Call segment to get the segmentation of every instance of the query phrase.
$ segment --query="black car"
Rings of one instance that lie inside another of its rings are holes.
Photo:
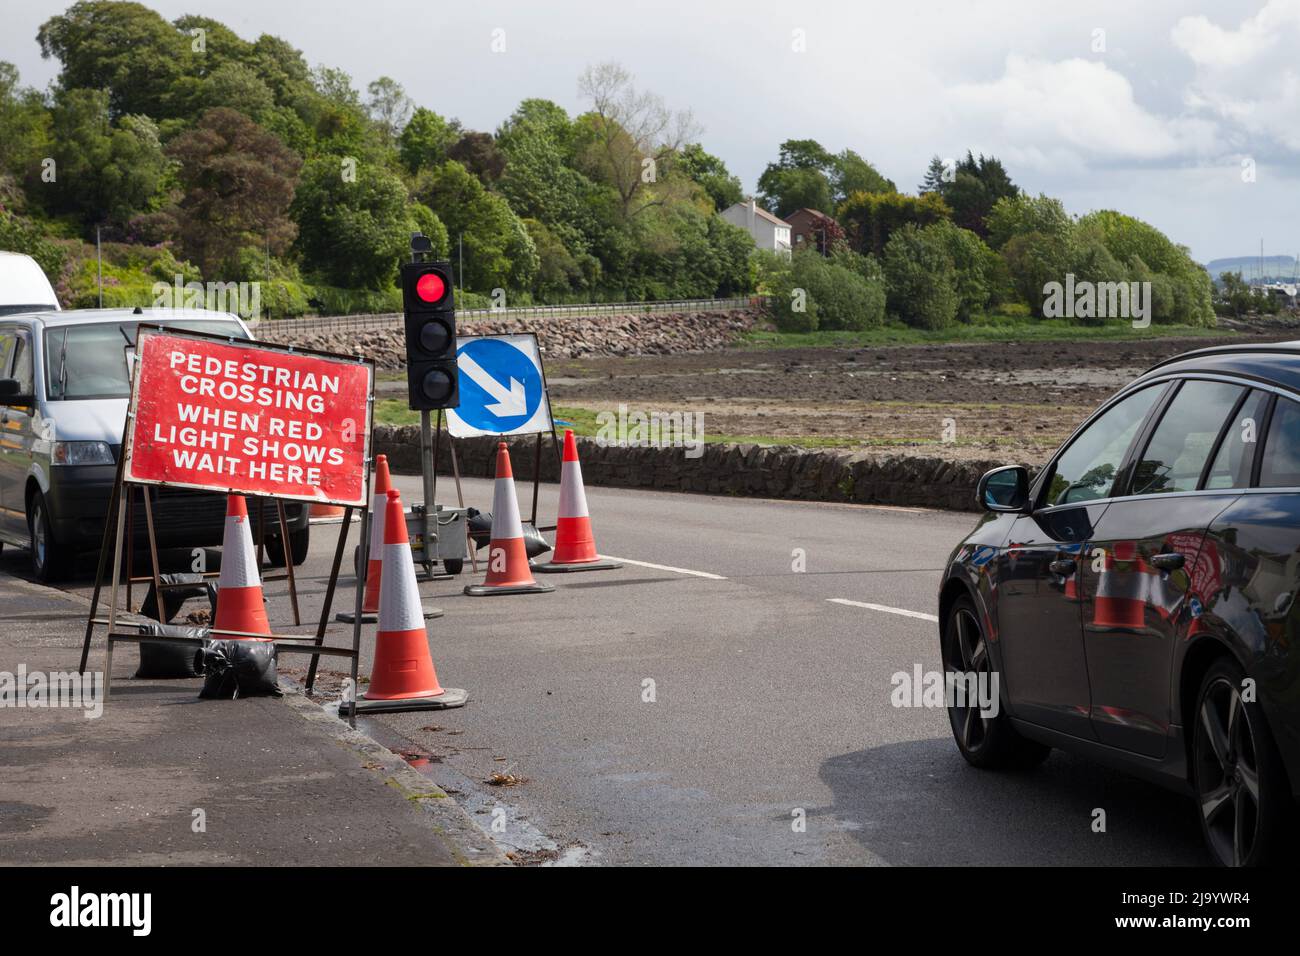
[[[1213,859],[1225,865],[1255,865],[1286,854],[1300,794],[1300,425],[1300,347],[1299,343],[1196,350],[1156,365],[1100,407],[1035,476],[1017,466],[992,470],[980,480],[976,496],[987,513],[949,559],[938,599],[942,656],[950,678],[997,680],[999,707],[983,709],[968,695],[949,695],[949,714],[958,746],[968,763],[987,768],[1033,766],[1057,746],[1187,793],[1198,801],[1204,836]]]

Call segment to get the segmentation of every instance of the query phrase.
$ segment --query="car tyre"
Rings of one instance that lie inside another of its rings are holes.
[[[1222,659],[1211,667],[1201,682],[1193,718],[1191,758],[1193,784],[1203,836],[1214,863],[1224,866],[1257,866],[1275,861],[1287,848],[1294,810],[1285,770],[1259,702],[1244,700],[1241,693],[1246,674],[1234,660]]]
[[[973,766],[983,769],[1026,769],[1040,764],[1050,753],[1050,747],[1023,737],[1015,730],[1005,709],[999,700],[997,716],[985,716],[976,700],[959,707],[956,700],[949,701],[948,714],[955,741],[963,757]],[[990,681],[995,671],[984,628],[974,603],[968,596],[962,596],[950,608],[940,636],[945,675],[975,673],[981,681]]]
[[[443,559],[444,571],[451,576],[458,576],[462,573],[465,560],[461,558]]]
[[[66,579],[71,572],[74,555],[58,542],[54,535],[48,507],[42,494],[38,489],[31,498],[28,507],[29,548],[32,562],[32,572],[38,582],[50,583]]]

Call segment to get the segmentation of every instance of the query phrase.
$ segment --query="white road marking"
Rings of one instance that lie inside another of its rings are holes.
[[[626,558],[607,555],[600,555],[602,559],[658,570],[699,577],[711,580],[727,580],[727,577],[707,572],[699,571],[635,560]]]
[[[897,608],[878,604],[854,601],[840,598],[832,598],[827,601],[838,604],[905,616],[937,623],[939,618],[935,615],[901,608]]]

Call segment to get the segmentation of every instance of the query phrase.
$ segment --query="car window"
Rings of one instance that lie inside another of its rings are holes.
[[[1205,483],[1204,488],[1214,490],[1249,487],[1254,455],[1260,437],[1258,433],[1262,424],[1269,393],[1253,389],[1226,429]]]
[[[1133,472],[1130,495],[1170,493],[1196,490],[1203,471],[1225,422],[1245,390],[1242,386],[1219,382],[1192,380],[1184,382],[1165,410]]]
[[[1099,499],[1107,496],[1126,453],[1144,419],[1165,387],[1163,383],[1141,389],[1113,405],[1076,437],[1056,463],[1046,497],[1046,505],[1057,505]]]
[[[1259,483],[1260,487],[1287,487],[1300,486],[1300,404],[1278,397],[1264,448]]]

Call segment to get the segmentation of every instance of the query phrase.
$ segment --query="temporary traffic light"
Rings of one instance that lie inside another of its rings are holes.
[[[450,264],[442,261],[414,261],[402,265],[401,274],[403,290],[406,356],[408,378],[409,408],[416,410],[455,408],[459,403],[456,357],[456,326]]]

